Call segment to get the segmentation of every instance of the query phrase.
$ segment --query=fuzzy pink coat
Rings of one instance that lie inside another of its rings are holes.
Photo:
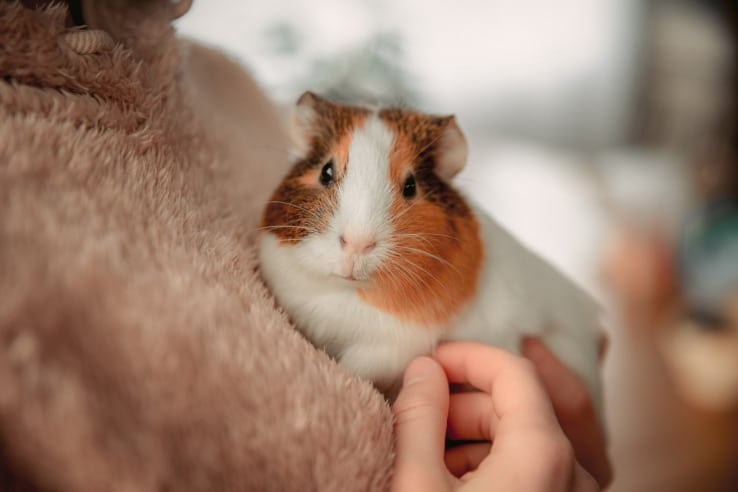
[[[79,31],[64,27],[65,7],[31,10],[18,4],[0,3],[0,373],[0,490],[109,491],[386,490],[393,460],[391,411],[369,383],[357,380],[296,333],[259,278],[254,250],[254,232],[261,208],[288,165],[285,141],[274,110],[248,76],[218,52],[176,38],[170,25],[174,13],[170,1],[111,0],[106,2],[84,2],[87,23],[101,31]]]

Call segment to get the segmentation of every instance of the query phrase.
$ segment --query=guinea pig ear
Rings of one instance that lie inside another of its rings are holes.
[[[299,153],[305,155],[309,151],[312,139],[315,135],[316,124],[321,114],[325,112],[326,106],[331,103],[308,90],[300,96],[292,110],[289,127],[289,133],[291,138]]]
[[[468,154],[468,148],[466,140],[457,123],[455,116],[450,116],[441,118],[442,128],[437,146],[436,155],[436,165],[435,170],[437,175],[446,181],[450,180],[463,169],[466,163]]]

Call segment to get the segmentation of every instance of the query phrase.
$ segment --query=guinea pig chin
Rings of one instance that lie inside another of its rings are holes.
[[[370,277],[372,268],[371,267],[372,262],[370,257],[366,255],[360,254],[341,252],[334,273],[343,278],[349,280],[368,280]]]
[[[382,247],[368,253],[360,253],[353,251],[348,251],[342,247],[337,239],[318,236],[314,236],[303,241],[293,250],[297,261],[306,270],[318,275],[352,281],[363,281],[370,280],[372,274],[381,262],[381,253]]]

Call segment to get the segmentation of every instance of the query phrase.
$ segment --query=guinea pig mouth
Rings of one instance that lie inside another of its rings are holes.
[[[368,278],[358,278],[352,273],[345,275],[338,274],[334,274],[334,276],[349,283],[355,284],[359,283],[366,282],[370,279]]]
[[[353,268],[347,269],[338,269],[338,271],[334,271],[332,275],[336,278],[347,284],[354,285],[370,282],[371,278],[371,274],[363,269]]]
[[[339,263],[334,270],[333,274],[349,282],[357,282],[368,281],[370,278],[370,269],[366,263],[365,259],[358,258],[352,255],[342,257]]]

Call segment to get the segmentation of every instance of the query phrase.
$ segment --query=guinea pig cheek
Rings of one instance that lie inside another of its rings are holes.
[[[406,321],[426,326],[440,326],[448,323],[471,298],[475,292],[481,266],[482,252],[478,223],[470,214],[463,218],[450,216],[440,207],[430,203],[425,199],[420,199],[411,205],[397,201],[393,207],[393,224],[395,231],[392,240],[392,250],[381,268],[377,270],[369,287],[359,292],[365,301]]]
[[[302,234],[298,241],[287,241],[280,245],[287,252],[294,262],[294,266],[318,276],[328,276],[333,274],[340,254],[340,245],[333,239],[335,234],[331,226],[331,217],[327,211],[336,207],[331,196],[325,196],[322,202],[316,201],[311,203],[322,203],[322,206],[313,206],[309,213],[304,213],[305,225],[311,229],[310,234]],[[301,226],[304,224],[292,221],[291,225]],[[287,231],[293,231],[288,226]]]
[[[340,246],[336,241],[332,240],[332,235],[327,231],[320,234],[310,236],[302,240],[299,244],[295,245],[293,249],[296,260],[303,268],[317,275],[326,276],[336,275],[340,257]]]
[[[354,281],[364,281],[370,278],[380,259],[378,254],[363,254],[347,252],[336,239],[339,235],[333,231],[326,231],[325,233],[307,238],[293,248],[297,262],[305,269],[319,275],[337,277]]]

